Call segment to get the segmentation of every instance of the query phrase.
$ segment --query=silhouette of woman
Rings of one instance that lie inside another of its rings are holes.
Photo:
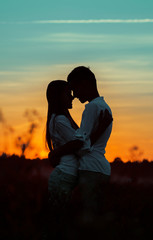
[[[47,224],[48,226],[47,234],[53,238],[57,239],[62,232],[62,219],[64,215],[65,210],[71,196],[71,193],[77,183],[78,157],[74,154],[70,154],[62,157],[61,158],[58,165],[54,169],[51,173],[49,179],[48,184],[49,200]],[[75,123],[70,114],[68,109],[72,109],[72,104],[73,96],[71,95],[71,91],[67,82],[62,80],[56,80],[49,83],[46,95],[48,103],[48,111],[46,127],[46,139],[49,149],[51,152],[55,149],[64,144],[72,140],[76,129],[78,128],[77,124]],[[77,140],[76,149],[81,147],[80,141]],[[43,239],[48,239],[44,237]]]

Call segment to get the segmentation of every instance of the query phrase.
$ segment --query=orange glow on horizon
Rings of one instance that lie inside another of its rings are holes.
[[[110,138],[107,145],[106,149],[106,153],[105,155],[109,162],[113,162],[116,157],[120,157],[123,162],[138,160],[148,159],[149,161],[153,160],[153,152],[150,151],[153,142],[145,142],[145,138],[140,140],[139,137],[132,139],[132,134],[129,130],[125,131],[124,126],[122,126],[122,122],[123,116],[119,117],[114,116],[113,130]],[[30,159],[41,158],[39,159],[47,158],[49,152],[45,145],[45,117],[39,128],[35,131],[32,139],[28,147],[26,148],[24,153],[25,157]],[[21,147],[16,147],[14,143],[16,137],[12,135],[13,141],[7,140],[9,138],[4,139],[0,138],[1,143],[3,139],[3,149],[1,149],[0,154],[4,152],[11,155],[16,154],[20,156],[22,153]],[[71,110],[72,115],[78,124],[80,123],[81,119],[81,114],[84,106],[77,104],[76,110]],[[131,149],[134,145],[138,147],[137,151],[133,152]],[[18,132],[20,133],[15,135],[21,135],[21,130],[23,127],[18,127]],[[23,124],[25,130],[28,129],[27,124]],[[129,125],[130,129],[133,126]],[[143,148],[141,147],[143,142]]]
[[[124,162],[138,160],[148,159],[149,161],[153,161],[153,140],[152,136],[153,130],[153,116],[152,95],[140,95],[141,91],[145,88],[145,82],[139,85],[133,84],[122,84],[122,82],[116,83],[115,80],[109,81],[108,77],[101,86],[102,81],[99,80],[99,91],[111,107],[113,114],[113,128],[112,133],[106,148],[106,157],[110,163],[117,157],[120,157]],[[34,91],[32,88],[30,83],[25,90],[23,85],[20,94],[12,93],[10,101],[10,93],[0,95],[1,105],[3,108],[0,107],[0,155],[4,152],[8,154],[13,154],[22,155],[22,150],[20,144],[27,144],[24,154],[26,158],[34,159],[35,158],[46,158],[48,155],[48,151],[45,147],[45,126],[47,111],[47,105],[45,93],[47,84],[50,80],[48,75],[46,79],[38,78],[41,84],[38,84],[35,78],[34,85]],[[73,102],[73,109],[69,111],[77,124],[80,125],[82,113],[85,106],[76,99]],[[148,92],[150,88],[151,90],[153,85],[151,80],[148,85]],[[7,87],[4,83],[3,89],[4,93],[6,92]],[[31,135],[29,134],[31,127],[33,131]],[[65,78],[61,76],[61,80]],[[114,68],[112,72],[115,72]]]

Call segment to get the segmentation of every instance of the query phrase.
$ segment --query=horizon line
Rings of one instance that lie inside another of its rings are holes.
[[[81,24],[104,23],[153,23],[153,19],[90,19],[84,20],[86,19],[83,19],[79,20],[43,20],[25,21],[19,21],[11,22],[1,21],[0,24]]]

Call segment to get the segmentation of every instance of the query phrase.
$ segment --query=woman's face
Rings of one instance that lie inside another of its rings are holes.
[[[71,109],[72,107],[72,102],[74,98],[71,93],[71,90],[68,85],[66,88],[65,86],[65,89],[62,95],[62,99],[60,100],[62,100],[62,104],[65,109]]]

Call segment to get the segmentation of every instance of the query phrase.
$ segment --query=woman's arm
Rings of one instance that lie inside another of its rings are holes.
[[[59,147],[57,147],[59,148],[55,150],[50,153],[49,152],[50,156],[52,156],[57,155],[55,156],[60,157],[64,155],[73,154],[83,146],[83,141],[79,140],[73,140],[69,142]]]
[[[52,167],[56,167],[59,163],[60,162],[60,158],[65,155],[73,154],[83,147],[83,141],[79,140],[73,140],[61,146],[57,149],[53,151],[49,152],[48,157],[49,160],[52,166]]]

